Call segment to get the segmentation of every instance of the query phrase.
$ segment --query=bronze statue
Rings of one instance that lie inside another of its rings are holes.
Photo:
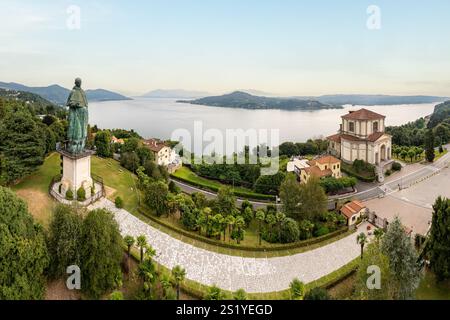
[[[88,102],[85,93],[81,88],[82,81],[79,77],[75,81],[75,86],[70,94],[66,105],[69,107],[69,113],[68,120],[69,124],[68,131],[68,140],[67,151],[75,155],[83,152],[85,148],[87,136],[88,116]]]

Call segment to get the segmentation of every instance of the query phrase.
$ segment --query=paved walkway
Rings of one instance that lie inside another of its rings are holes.
[[[287,289],[291,281],[296,277],[305,283],[309,283],[333,272],[358,257],[360,249],[356,242],[357,233],[320,248],[310,251],[290,256],[269,258],[246,258],[214,253],[188,244],[175,239],[145,223],[123,209],[117,209],[111,201],[103,199],[88,209],[105,208],[115,213],[115,218],[118,223],[123,236],[128,235],[134,236],[145,235],[150,243],[157,252],[156,261],[170,269],[177,265],[183,266],[186,270],[188,279],[207,285],[217,284],[222,289],[235,291],[241,288],[250,293],[259,292],[261,293],[279,291]],[[365,230],[367,225],[363,225],[360,230]]]

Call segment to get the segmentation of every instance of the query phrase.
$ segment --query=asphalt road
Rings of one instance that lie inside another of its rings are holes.
[[[396,179],[388,182],[386,184],[372,185],[372,187],[366,183],[360,192],[352,195],[348,198],[356,199],[363,201],[383,196],[396,190],[407,188],[415,183],[427,178],[441,170],[443,168],[449,165],[450,161],[450,152],[449,152],[432,164],[424,165],[416,171],[403,175]],[[179,181],[172,179],[176,185],[180,187],[183,192],[190,194],[197,192],[203,193],[208,199],[213,199],[217,197],[215,193],[201,189]],[[248,200],[256,209],[265,207],[269,204],[268,202],[254,201]],[[239,208],[245,199],[241,199],[237,198],[236,204]],[[333,204],[335,200],[330,201],[330,209],[332,204]],[[450,145],[446,145],[447,150],[450,150]]]

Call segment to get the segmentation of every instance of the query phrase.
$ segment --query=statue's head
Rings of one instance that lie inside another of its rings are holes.
[[[77,87],[81,87],[82,82],[81,78],[76,78],[75,80],[75,84]]]

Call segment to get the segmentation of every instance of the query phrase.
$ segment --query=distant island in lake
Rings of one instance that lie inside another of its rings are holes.
[[[207,106],[232,108],[253,109],[269,109],[292,110],[311,110],[334,109],[340,109],[344,105],[360,105],[364,106],[387,105],[396,105],[419,104],[442,102],[450,99],[446,97],[430,96],[402,96],[380,95],[337,95],[309,96],[280,97],[255,95],[242,91],[236,91],[232,93],[219,96],[213,96],[201,98],[193,100],[179,100],[176,102]]]
[[[217,107],[236,108],[260,110],[274,109],[287,110],[311,110],[334,109],[341,109],[342,105],[335,105],[322,103],[318,101],[310,99],[286,98],[270,97],[256,96],[245,92],[238,91],[220,96],[207,97],[194,100],[178,100],[179,103],[187,103],[196,105],[200,105]]]
[[[16,83],[10,83],[0,82],[0,88],[8,90],[12,90],[31,93],[36,94],[49,101],[55,104],[60,105],[65,105],[68,97],[71,91],[59,85],[52,85],[44,87],[30,87],[22,84]],[[95,102],[106,101],[112,101],[131,100],[131,99],[120,94],[110,91],[103,89],[98,89],[94,90],[85,90],[86,94],[89,101]]]

